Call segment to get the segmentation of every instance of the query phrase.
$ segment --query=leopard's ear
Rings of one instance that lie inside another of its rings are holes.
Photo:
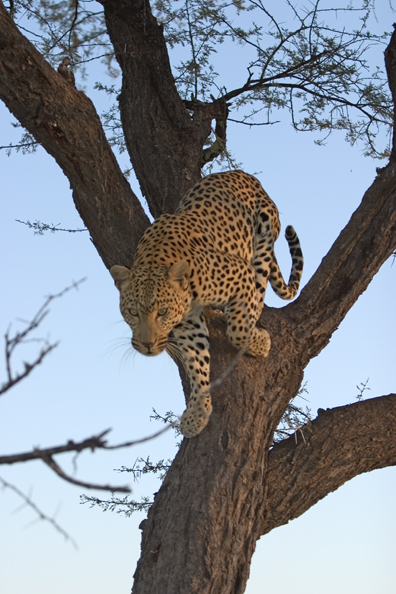
[[[168,270],[168,279],[170,283],[178,288],[184,289],[185,291],[188,287],[190,268],[188,262],[185,260],[180,260],[172,265]]]
[[[110,272],[115,282],[116,287],[121,290],[123,284],[128,283],[131,279],[131,271],[127,268],[123,266],[116,265],[110,268]]]

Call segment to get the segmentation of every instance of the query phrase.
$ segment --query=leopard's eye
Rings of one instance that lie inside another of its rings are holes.
[[[133,308],[129,308],[128,311],[130,315],[134,317],[138,316],[138,312],[137,309]]]
[[[167,308],[160,308],[158,311],[158,315],[161,317],[165,316],[167,314],[168,310]]]

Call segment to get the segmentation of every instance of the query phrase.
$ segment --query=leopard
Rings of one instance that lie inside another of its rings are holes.
[[[209,307],[220,310],[226,321],[228,338],[243,356],[267,357],[271,346],[269,331],[257,326],[263,307],[268,281],[279,298],[291,300],[297,295],[303,271],[303,257],[299,239],[293,227],[287,226],[285,233],[292,261],[291,273],[287,285],[282,275],[274,251],[274,244],[280,234],[280,223],[278,209],[265,191],[257,178],[240,170],[210,174],[198,181],[182,199],[174,214],[163,214],[148,227],[138,244],[132,268],[116,265],[111,267],[110,272],[120,293],[120,308],[122,316],[132,331],[132,346],[143,355],[153,357],[165,351],[183,365],[190,384],[190,393],[185,411],[180,420],[179,431],[187,438],[194,438],[207,426],[212,410],[210,375],[210,340],[203,309]]]

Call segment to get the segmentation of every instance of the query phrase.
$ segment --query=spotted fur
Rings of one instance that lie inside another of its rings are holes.
[[[147,229],[139,243],[132,270],[119,266],[113,266],[110,271],[120,292],[120,306],[122,315],[133,331],[132,343],[135,349],[147,356],[154,356],[165,350],[183,363],[191,383],[191,392],[187,407],[181,419],[180,430],[187,437],[194,437],[207,425],[212,408],[209,387],[210,358],[208,332],[203,314],[203,307],[211,305],[223,308],[227,321],[227,336],[236,347],[253,356],[267,356],[271,345],[270,337],[266,329],[255,327],[262,310],[268,280],[281,299],[293,299],[297,293],[303,269],[303,259],[298,238],[292,226],[286,228],[286,236],[292,258],[292,268],[288,285],[284,281],[274,254],[274,243],[280,232],[279,214],[276,207],[256,178],[241,171],[210,174],[197,183],[182,200],[174,215],[163,214]]]

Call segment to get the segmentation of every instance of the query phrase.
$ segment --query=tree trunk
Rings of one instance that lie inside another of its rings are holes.
[[[390,396],[340,408],[321,415],[304,433],[306,443],[295,444],[294,437],[270,450],[274,431],[288,403],[298,392],[305,367],[327,344],[340,322],[394,248],[396,233],[396,168],[392,165],[378,177],[317,271],[295,302],[281,309],[265,308],[261,321],[271,335],[271,350],[266,360],[243,357],[236,367],[212,393],[214,410],[207,427],[198,438],[184,441],[143,526],[142,553],[135,576],[134,594],[144,594],[160,591],[175,594],[239,594],[245,590],[251,559],[257,539],[264,533],[298,516],[327,494],[358,474],[396,463],[395,417],[396,413],[396,396]],[[237,353],[225,338],[222,319],[216,316],[211,325],[211,381],[221,376]]]
[[[200,177],[203,144],[210,132],[210,120],[204,120],[197,124],[192,120],[175,87],[161,26],[152,15],[149,3],[145,0],[99,0],[104,7],[108,32],[115,50],[115,55],[122,71],[122,90],[118,100],[127,148],[143,194],[149,203],[152,214],[156,218],[165,212],[173,212],[182,197]]]
[[[237,352],[225,338],[223,317],[207,312],[211,334],[211,380],[225,376],[212,392],[214,409],[207,428],[196,438],[184,440],[142,528],[142,554],[135,576],[134,593],[198,594],[238,594],[244,591],[255,544],[260,536],[302,514],[321,498],[358,474],[396,463],[396,439],[395,435],[396,395],[389,395],[324,412],[302,433],[271,448],[274,431],[289,401],[297,394],[306,364],[326,346],[337,327],[383,263],[396,247],[396,165],[394,159],[382,170],[317,271],[295,302],[281,309],[264,308],[261,323],[271,333],[272,347],[267,360],[242,357],[230,372]],[[90,100],[57,74],[16,27],[0,1],[0,96],[14,115],[55,158],[72,185],[74,202],[107,268],[113,264],[131,265],[136,245],[149,221],[121,172],[106,139],[98,117]],[[120,109],[129,153],[143,192],[155,216],[173,209],[182,194],[200,175],[203,144],[210,131],[210,118],[191,118],[175,88],[161,30],[145,0],[102,0],[109,32],[123,75]],[[396,80],[395,65],[387,60],[389,81]],[[396,41],[393,36],[386,54],[394,60]]]

